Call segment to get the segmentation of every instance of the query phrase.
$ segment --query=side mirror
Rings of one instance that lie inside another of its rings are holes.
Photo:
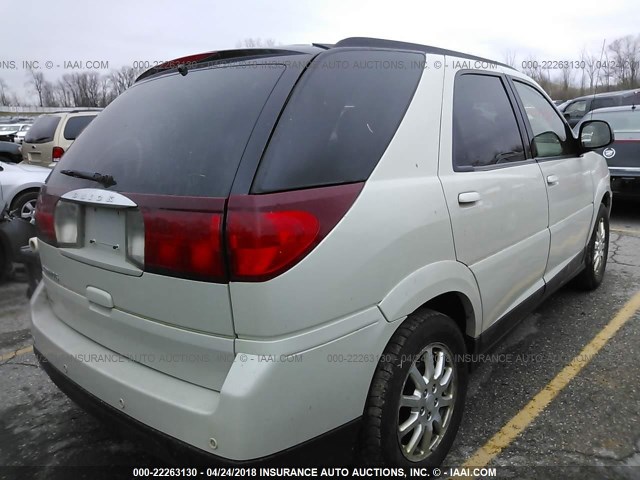
[[[569,113],[564,113],[563,115],[564,117],[567,121],[571,119],[571,114]]]
[[[580,141],[581,146],[584,151],[589,151],[605,147],[611,144],[614,140],[614,135],[608,123],[600,120],[591,120],[581,124],[578,137]]]

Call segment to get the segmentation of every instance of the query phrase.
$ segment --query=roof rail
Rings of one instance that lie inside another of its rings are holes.
[[[490,63],[498,65],[515,70],[512,66],[492,60],[456,51],[431,46],[412,43],[383,39],[364,37],[349,37],[338,42],[333,46],[338,47],[366,47],[396,49],[414,50],[430,54],[452,56]]]
[[[63,110],[51,112],[46,112],[49,113],[53,114],[66,113],[77,113],[89,111],[101,111],[105,109],[101,107],[79,107],[71,110]]]

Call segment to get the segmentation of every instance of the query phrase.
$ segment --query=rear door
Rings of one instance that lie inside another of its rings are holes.
[[[548,212],[546,191],[541,172],[537,164],[528,154],[505,76],[467,72],[446,71],[439,172],[451,218],[457,259],[468,266],[476,277],[482,299],[485,330],[526,300],[538,298],[542,293],[544,284],[542,280],[549,250]]]
[[[28,131],[25,138],[22,148],[23,161],[33,165],[47,166],[51,163],[56,131],[62,117],[58,115],[42,115],[36,119],[34,123]]]
[[[215,390],[221,387],[234,355],[234,328],[230,305],[225,260],[222,254],[222,220],[226,202],[243,155],[260,153],[263,147],[254,147],[253,138],[259,136],[264,143],[270,130],[264,127],[264,115],[270,115],[273,123],[300,71],[290,73],[282,62],[261,67],[255,64],[193,68],[184,76],[173,72],[135,84],[95,118],[54,170],[40,198],[37,217],[45,284],[55,314],[72,328],[112,350],[165,373]],[[106,175],[98,182],[80,178],[88,172]],[[274,97],[278,107],[269,107]]]
[[[572,271],[565,272],[567,277],[580,265],[581,256],[585,247],[593,214],[593,188],[590,162],[579,153],[579,146],[570,129],[547,98],[532,84],[514,78],[513,82],[527,125],[532,151],[543,173],[549,202],[549,227],[551,234],[551,243],[544,281],[549,282],[562,272],[565,267]]]

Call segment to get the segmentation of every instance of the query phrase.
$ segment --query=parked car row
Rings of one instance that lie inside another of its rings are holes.
[[[33,224],[37,198],[41,187],[50,173],[51,169],[85,128],[95,117],[100,109],[78,109],[73,111],[41,115],[32,124],[22,119],[12,119],[11,123],[0,125],[0,143],[0,226],[2,233],[0,237],[0,279],[6,274],[12,262],[17,260],[15,244],[24,241],[24,227],[13,225],[17,221],[26,221]]]
[[[37,198],[41,187],[50,173],[50,169],[34,166],[0,161],[0,282],[8,274],[14,262],[27,262],[28,254],[20,254],[20,248],[25,246],[30,236],[36,232],[25,224],[33,224]],[[6,142],[0,142],[1,149]]]
[[[11,124],[4,124],[0,125],[0,141],[5,141],[14,142],[20,144],[24,139],[24,137],[31,126],[31,123],[13,123]]]

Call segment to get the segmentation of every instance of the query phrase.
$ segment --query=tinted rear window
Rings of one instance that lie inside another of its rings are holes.
[[[382,156],[404,115],[419,81],[422,69],[415,67],[425,60],[423,55],[403,52],[361,50],[326,52],[318,56],[301,79],[284,110],[259,167],[252,190],[256,193],[278,191],[323,185],[346,183],[366,180]]]
[[[60,121],[60,116],[44,115],[37,118],[25,136],[25,142],[30,143],[44,143],[53,141],[55,131]]]
[[[75,140],[79,135],[85,128],[95,117],[95,115],[85,115],[83,116],[78,116],[72,117],[68,119],[64,129],[63,135],[65,139],[70,140]]]
[[[627,111],[595,113],[592,117],[593,120],[602,120],[608,122],[614,132],[636,132],[640,131],[640,111],[634,110],[627,110]]]
[[[222,197],[227,196],[251,131],[271,91],[284,70],[283,66],[271,65],[267,68],[255,68],[244,66],[229,66],[190,71],[185,77],[177,73],[145,81],[127,90],[94,119],[90,128],[83,133],[64,156],[48,181],[48,185],[72,188],[97,187],[101,185],[59,174],[62,169],[73,169],[112,175],[117,183],[111,190],[126,192],[174,195]]]

